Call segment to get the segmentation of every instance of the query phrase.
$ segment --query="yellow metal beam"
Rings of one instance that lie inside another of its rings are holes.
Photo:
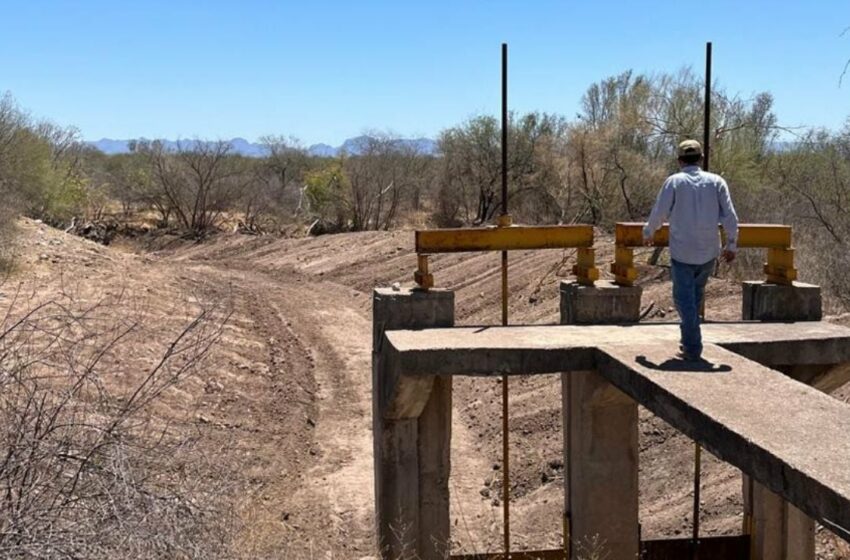
[[[742,248],[768,248],[767,261],[763,268],[768,282],[791,285],[797,277],[797,270],[794,266],[794,250],[792,246],[792,226],[772,224],[740,224],[737,247]],[[637,271],[634,265],[633,248],[643,246],[643,231],[644,223],[624,223],[616,223],[615,238],[615,260],[611,265],[611,270],[614,275],[616,284],[631,286],[637,278]],[[669,226],[665,224],[654,234],[653,245],[663,247],[669,245]],[[721,227],[720,231],[725,241],[724,233]]]
[[[415,232],[415,251],[420,254],[485,251],[500,251],[588,247],[593,247],[593,227],[588,225],[563,225],[561,226],[520,226],[456,229],[424,230]]]
[[[792,244],[792,230],[791,226],[772,224],[739,224],[738,248],[790,248]],[[644,223],[624,223],[616,223],[615,239],[618,246],[627,247],[639,247],[643,245],[643,231]],[[653,240],[655,246],[667,246],[669,242],[669,226],[665,224],[656,233]]]

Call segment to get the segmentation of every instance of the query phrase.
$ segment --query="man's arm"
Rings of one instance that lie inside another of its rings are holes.
[[[651,245],[654,234],[662,225],[671,213],[674,202],[674,195],[675,191],[672,180],[668,178],[663,185],[657,196],[655,204],[652,210],[647,223],[644,227],[643,232],[644,245]]]
[[[738,226],[738,218],[732,202],[727,183],[721,178],[718,192],[720,211],[720,218],[726,237],[726,244],[724,248],[724,259],[730,262],[734,259],[737,252]]]

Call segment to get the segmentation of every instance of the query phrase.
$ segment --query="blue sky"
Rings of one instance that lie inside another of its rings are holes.
[[[0,0],[3,23],[0,38],[0,91],[10,91],[32,114],[79,127],[86,139],[148,137],[256,138],[265,134],[295,135],[307,144],[323,141],[334,145],[370,129],[390,130],[406,136],[434,136],[442,129],[479,113],[499,114],[499,44],[505,40],[510,46],[510,106],[518,111],[539,110],[575,115],[582,93],[590,83],[630,68],[640,72],[671,72],[688,65],[702,73],[705,40],[714,42],[714,75],[722,86],[745,96],[764,89],[774,93],[780,124],[840,128],[850,113],[850,76],[839,89],[838,79],[850,53],[850,33],[839,36],[850,23],[850,1],[804,1],[608,2],[547,1],[310,2],[262,1],[80,1]]]

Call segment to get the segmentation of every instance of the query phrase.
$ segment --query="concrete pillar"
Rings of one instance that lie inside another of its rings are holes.
[[[776,494],[744,475],[744,508],[752,515],[753,523],[752,543],[753,551],[753,558],[760,560],[813,560],[815,556],[815,531],[814,522],[805,514]]]
[[[570,552],[572,558],[580,557],[584,547],[594,538],[603,547],[599,553],[608,558],[625,559],[638,558],[639,549],[638,488],[638,414],[637,403],[612,385],[594,370],[562,373],[562,391],[564,422],[565,478],[565,508],[570,520]],[[639,318],[641,287],[620,287],[610,283],[598,282],[599,288],[578,285],[574,282],[561,282],[561,324],[620,323],[637,322]]]
[[[384,331],[391,330],[454,326],[454,295],[452,291],[438,290],[423,291],[406,289],[396,290],[381,288],[373,292],[373,425],[376,526],[378,545],[383,559],[392,560],[407,558],[434,560],[445,558],[449,549],[450,528],[449,515],[449,492],[452,386],[450,377],[435,377],[412,380],[399,378],[381,351]]]
[[[746,522],[748,515],[752,521],[752,543],[754,558],[761,560],[815,560],[814,521],[783,499],[746,475],[743,475],[743,486],[745,517],[744,532],[749,531]],[[817,321],[822,319],[822,298],[819,286],[795,282],[791,285],[778,285],[759,281],[743,283],[742,319],[771,322],[786,321]],[[779,367],[781,371],[800,381],[823,387],[829,386],[829,377],[821,366],[809,367]]]

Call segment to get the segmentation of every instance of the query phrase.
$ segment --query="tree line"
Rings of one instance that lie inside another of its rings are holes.
[[[501,205],[500,174],[500,122],[491,115],[477,115],[439,133],[437,154],[423,153],[390,133],[370,133],[356,154],[314,157],[295,139],[274,135],[261,139],[267,155],[253,159],[232,153],[228,142],[186,141],[171,149],[156,140],[131,143],[131,153],[108,156],[82,143],[76,130],[32,119],[7,95],[0,100],[0,195],[11,202],[2,211],[20,211],[61,226],[75,219],[113,219],[130,223],[147,222],[198,237],[226,226],[249,232],[273,232],[292,224],[305,224],[312,233],[390,229],[411,224],[442,227],[491,224]],[[509,203],[516,222],[531,223],[589,223],[608,229],[616,221],[645,218],[664,177],[675,170],[675,147],[683,138],[703,138],[703,83],[690,70],[652,76],[628,71],[590,85],[582,97],[579,111],[571,118],[546,112],[512,113],[509,120]],[[850,123],[836,131],[781,128],[777,121],[770,92],[745,97],[714,87],[710,128],[712,170],[727,178],[743,221],[787,222],[797,227],[799,245],[818,249],[819,263],[807,263],[827,273],[838,270],[850,232]]]

